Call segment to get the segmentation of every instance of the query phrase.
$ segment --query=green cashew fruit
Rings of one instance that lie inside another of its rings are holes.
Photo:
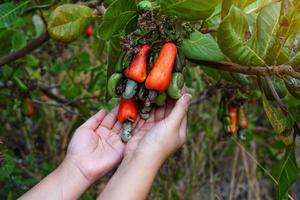
[[[166,104],[167,96],[167,95],[164,91],[163,93],[159,93],[156,97],[154,101],[156,105],[161,106],[165,105]]]
[[[114,97],[118,96],[117,88],[122,80],[123,79],[123,75],[120,73],[113,73],[110,77],[107,84],[107,90],[108,94],[110,97]]]
[[[122,95],[123,98],[126,99],[130,99],[134,97],[137,91],[138,84],[136,84],[138,83],[130,79],[129,78],[126,82],[126,86],[124,91]]]
[[[300,99],[300,80],[293,78],[286,78],[285,80],[284,78],[285,84],[290,94],[296,98]]]
[[[179,72],[175,72],[172,74],[172,78],[169,86],[167,92],[169,96],[173,99],[177,100],[178,99],[181,97],[181,90],[184,84],[184,79],[183,75]]]
[[[275,77],[271,79],[272,80],[274,87],[277,93],[280,98],[284,98],[286,96],[287,92],[287,87],[286,89],[284,81]],[[269,87],[266,79],[262,77],[257,78],[260,89],[264,92],[268,100],[275,100],[273,95],[272,92]]]
[[[150,1],[145,0],[140,2],[137,4],[137,7],[138,11],[144,12],[147,11],[151,11],[153,9],[152,4]]]

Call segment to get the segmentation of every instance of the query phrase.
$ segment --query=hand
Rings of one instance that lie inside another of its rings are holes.
[[[99,200],[112,199],[146,199],[154,179],[161,165],[168,156],[176,150],[184,143],[186,136],[187,112],[191,99],[191,95],[185,94],[182,98],[178,100],[174,107],[174,102],[169,102],[165,107],[159,108],[152,112],[151,117],[147,120],[137,120],[134,126],[133,136],[126,145],[124,159],[116,172],[98,198]]]
[[[116,114],[117,116],[118,107],[115,107],[107,116],[104,110],[100,111],[89,119],[77,129],[73,136],[69,145],[66,157],[65,162],[71,163],[76,166],[85,178],[91,183],[96,180],[115,167],[122,159],[125,145],[122,143],[119,133],[121,129],[121,123],[116,123],[117,119]]]
[[[133,131],[133,136],[127,144],[125,148],[125,157],[133,155],[135,153],[141,153],[145,156],[155,157],[160,158],[163,160],[167,158],[171,154],[177,150],[185,142],[186,136],[187,113],[190,101],[192,97],[188,94],[184,94],[176,103],[174,107],[174,102],[169,101],[166,106],[157,109],[153,111],[149,119],[145,120],[138,120]]]

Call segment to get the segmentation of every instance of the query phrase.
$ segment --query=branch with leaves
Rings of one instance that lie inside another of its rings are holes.
[[[3,65],[8,64],[16,60],[25,56],[29,53],[38,48],[44,43],[50,39],[49,35],[46,33],[45,33],[40,36],[36,38],[30,42],[23,48],[20,50],[7,55],[0,58],[0,67],[5,66]]]
[[[36,38],[31,41],[23,48],[15,52],[13,52],[0,58],[0,68],[5,65],[10,63],[23,57],[30,53],[34,50],[38,48],[50,39],[50,37],[47,31],[45,33]],[[94,0],[92,1],[91,1],[83,3],[79,2],[80,4],[93,8],[97,8],[97,5],[99,5],[104,2],[101,0]],[[97,14],[100,15],[104,15],[102,14],[106,11],[102,9],[97,9]],[[41,12],[44,23],[47,27],[47,23],[44,17]]]
[[[189,59],[191,62],[196,64],[201,65],[219,70],[237,73],[239,73],[247,75],[262,76],[266,76],[279,75],[279,76],[288,75],[295,78],[300,79],[300,73],[297,71],[292,67],[288,65],[272,66],[267,66],[269,67],[263,66],[245,66],[241,65],[231,62],[224,61],[216,62],[205,61]]]

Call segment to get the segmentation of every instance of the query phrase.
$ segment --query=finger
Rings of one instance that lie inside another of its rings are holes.
[[[98,128],[99,124],[100,125],[104,118],[106,114],[105,110],[103,109],[100,110],[100,111],[90,118],[84,123],[80,126],[82,127],[94,130]]]
[[[121,124],[118,120],[114,125],[112,129],[113,132],[118,134],[121,130],[122,128],[122,122]]]
[[[168,100],[165,112],[164,117],[166,118],[170,113],[174,107],[175,103],[175,101],[171,99],[168,99]]]
[[[140,119],[138,123],[135,128],[135,129],[139,129],[140,128],[144,125],[146,120],[142,119]]]
[[[180,124],[185,116],[186,116],[190,102],[191,102],[192,96],[189,94],[185,94],[176,102],[175,106],[169,115],[166,119],[166,121],[172,128],[172,126],[179,127]]]
[[[101,126],[105,127],[109,129],[111,129],[114,125],[117,119],[117,115],[118,109],[119,106],[116,106],[110,113],[106,115],[101,124]]]
[[[165,114],[166,104],[165,106],[157,108],[155,111],[155,121],[159,121],[163,119],[164,119]]]
[[[179,132],[179,139],[180,137],[183,142],[186,140],[186,135],[187,121],[187,116],[186,114],[183,120],[180,125]]]

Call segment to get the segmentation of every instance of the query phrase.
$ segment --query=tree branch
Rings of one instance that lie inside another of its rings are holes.
[[[47,32],[36,38],[30,42],[23,48],[18,51],[12,53],[4,56],[0,58],[0,68],[6,64],[8,64],[16,60],[25,56],[29,53],[37,48],[50,39],[50,38]],[[102,0],[95,0],[85,3],[87,6],[94,7],[101,4],[104,1]],[[45,26],[47,26],[47,24],[44,18],[42,14],[43,20],[44,21],[45,21]],[[101,13],[99,14],[101,14],[105,13],[101,11]]]
[[[300,79],[300,73],[296,71],[292,67],[288,65],[272,66],[268,67],[256,66],[243,66],[235,63],[224,61],[217,62],[203,61],[188,59],[193,63],[220,70],[231,72],[239,73],[247,75],[263,76],[280,75],[288,75],[297,79]]]
[[[16,60],[25,56],[32,51],[37,48],[42,44],[48,40],[50,38],[48,34],[46,33],[45,33],[40,36],[36,38],[30,42],[23,48],[18,51],[12,53],[8,55],[4,56],[0,58],[0,67],[1,67],[6,64],[8,64]]]

